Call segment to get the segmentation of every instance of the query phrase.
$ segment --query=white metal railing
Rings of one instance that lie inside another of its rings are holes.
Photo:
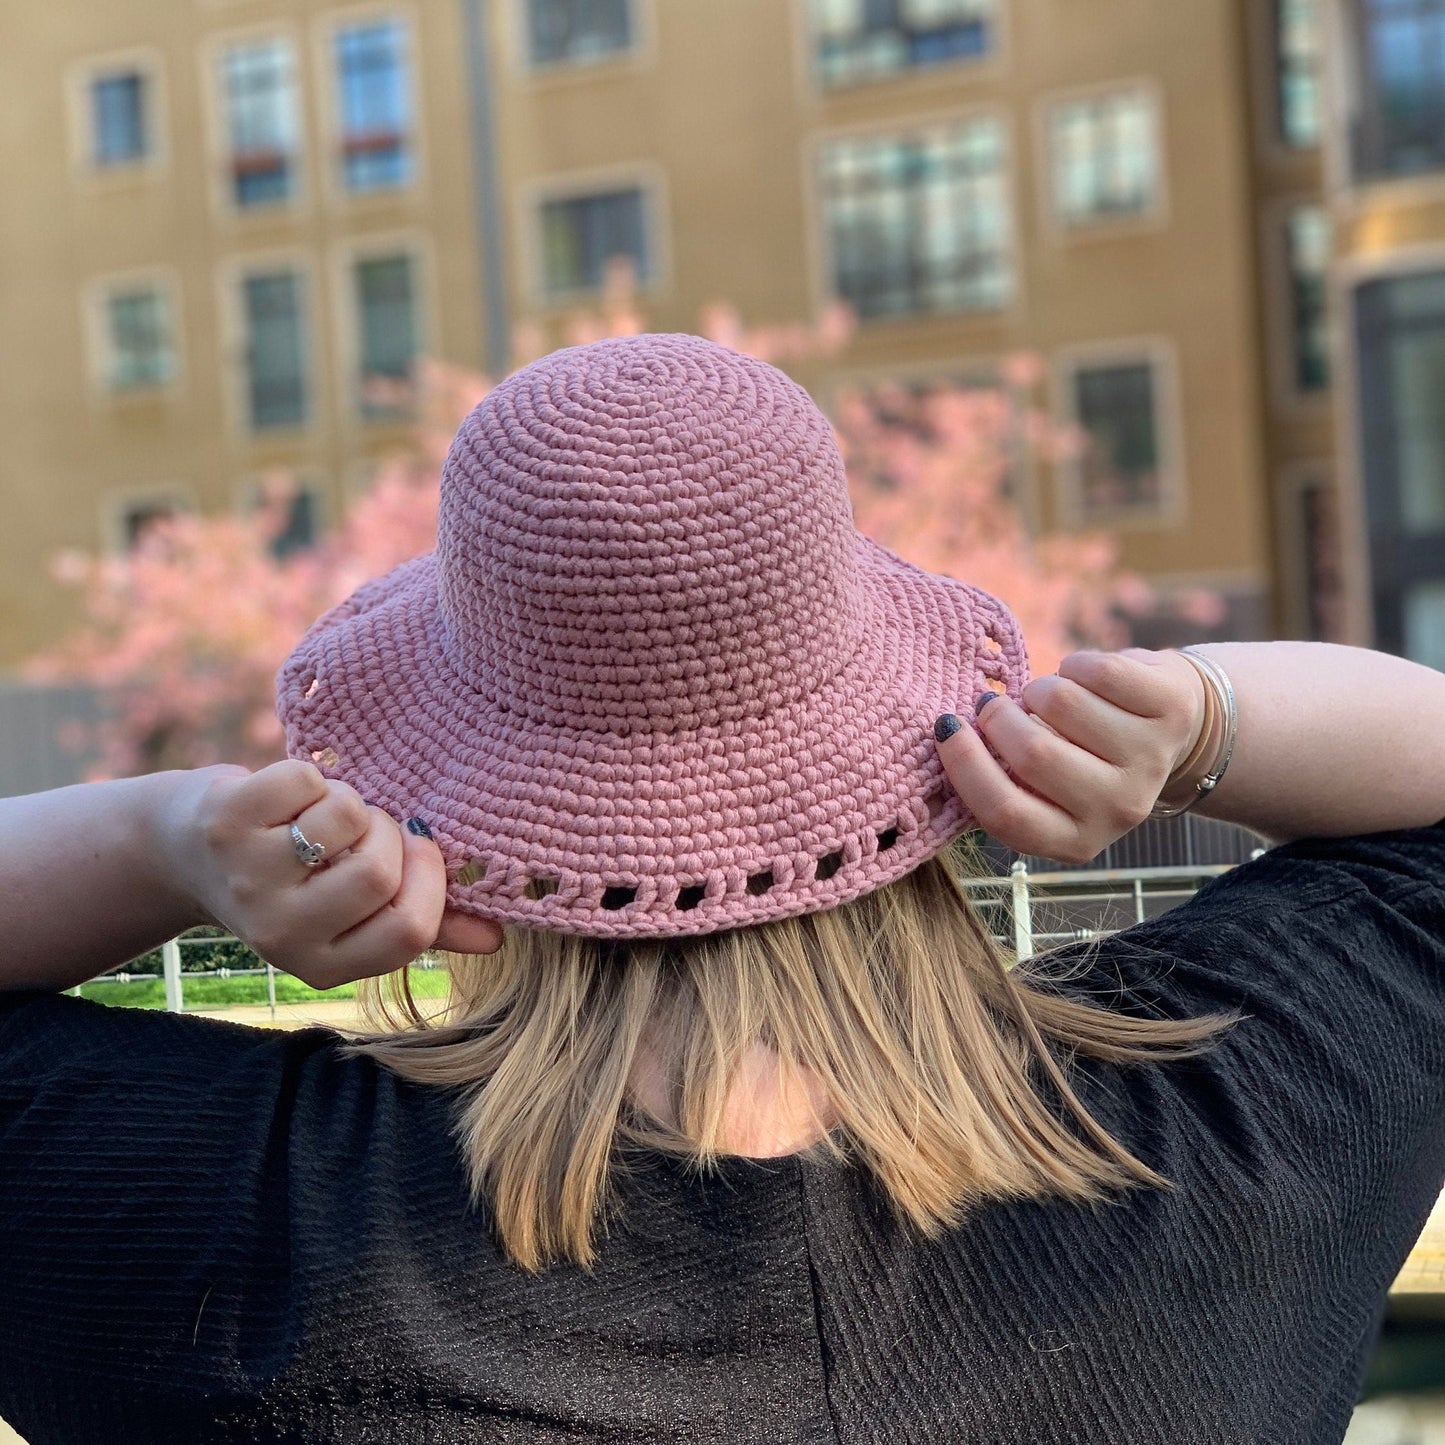
[[[1231,870],[1236,864],[1030,872],[1021,859],[1005,874],[965,878],[963,886],[979,899],[986,914],[990,907],[1005,914],[1001,923],[990,922],[991,931],[1020,958],[1031,957],[1038,946],[1105,935],[1148,918],[1150,902],[1176,903],[1192,895],[1205,882]],[[275,968],[257,959],[256,967],[182,971],[183,948],[240,942],[231,935],[173,938],[162,945],[162,974],[123,970],[97,977],[87,983],[124,986],[134,981],[164,979],[167,1010],[184,1012],[184,979],[266,975],[267,998],[273,1021],[276,1015]],[[1075,924],[1061,928],[1046,928],[1038,914],[1048,908],[1077,909],[1103,905],[1098,926]],[[416,966],[431,968],[436,964],[423,957]],[[1121,920],[1112,924],[1107,921],[1112,914]],[[68,991],[78,996],[80,985]]]

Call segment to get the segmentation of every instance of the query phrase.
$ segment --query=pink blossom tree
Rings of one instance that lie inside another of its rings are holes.
[[[83,592],[83,622],[72,634],[33,662],[27,672],[36,681],[81,681],[102,691],[109,715],[91,730],[72,728],[64,743],[95,755],[92,778],[231,760],[256,768],[283,756],[285,738],[273,711],[275,671],[308,623],[362,582],[434,546],[441,466],[458,423],[494,384],[492,378],[429,359],[418,365],[409,400],[416,417],[411,444],[392,457],[335,531],[314,546],[278,557],[273,543],[285,528],[294,482],[282,473],[269,478],[254,516],[167,517],[152,524],[126,558],[65,552],[54,560],[55,575]],[[1144,580],[1118,568],[1118,544],[1104,533],[1031,537],[1012,490],[1018,467],[1034,456],[1060,456],[1075,439],[1060,434],[1028,400],[1039,370],[1036,360],[1023,355],[1008,362],[1001,387],[980,392],[947,387],[919,399],[897,386],[844,392],[833,424],[849,470],[856,520],[863,530],[918,565],[977,583],[1009,603],[1023,623],[1034,672],[1049,672],[1076,646],[1127,646],[1130,632],[1120,613],[1142,615],[1158,602]],[[776,364],[835,355],[856,327],[852,308],[837,302],[815,324],[747,328],[731,305],[718,301],[702,313],[700,335]],[[519,367],[554,348],[647,330],[634,302],[635,272],[620,258],[609,268],[599,311],[565,318],[558,341],[530,321],[513,330],[513,364]],[[1186,598],[1200,621],[1217,616],[1217,598]]]

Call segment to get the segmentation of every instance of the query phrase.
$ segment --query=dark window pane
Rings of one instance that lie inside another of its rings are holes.
[[[146,114],[146,81],[142,73],[128,72],[96,78],[91,84],[93,135],[93,159],[97,166],[124,165],[145,159],[149,151]]]
[[[1291,146],[1311,148],[1319,142],[1319,78],[1321,59],[1321,26],[1318,0],[1274,0],[1276,49],[1277,119],[1280,137]]]
[[[301,278],[293,272],[279,272],[247,276],[242,284],[247,336],[249,422],[254,429],[297,427],[306,420],[307,398],[302,311]]]
[[[147,531],[153,523],[178,515],[182,509],[175,503],[160,500],[131,504],[125,507],[122,514],[122,540],[127,551],[133,550],[142,542]]]
[[[604,278],[606,261],[617,253],[633,259],[639,282],[650,276],[650,261],[645,242],[643,195],[639,188],[596,195],[564,198],[543,202],[542,221],[545,284],[549,293],[600,286]]]
[[[168,310],[164,294],[151,288],[112,293],[107,302],[107,318],[109,329],[110,368],[109,383],[116,390],[139,389],[164,385],[172,379],[173,355]]]
[[[1305,616],[1308,640],[1344,642],[1346,631],[1343,553],[1339,522],[1338,490],[1331,482],[1310,480],[1300,491],[1301,514],[1298,520],[1304,555]]]
[[[993,46],[994,0],[812,0],[817,71],[824,86],[841,86],[904,71],[987,54]]]
[[[564,61],[580,61],[626,49],[632,44],[629,0],[528,0],[528,19],[531,62],[538,65]]]
[[[1406,589],[1403,600],[1403,654],[1410,659],[1440,671],[1445,671],[1445,580],[1413,583]]]
[[[1295,208],[1286,221],[1286,241],[1290,282],[1293,347],[1293,382],[1296,389],[1305,393],[1327,389],[1330,379],[1327,312],[1327,277],[1331,242],[1329,216],[1322,206],[1312,205]]]
[[[359,322],[360,407],[367,418],[383,418],[409,415],[412,403],[411,380],[417,348],[417,335],[413,267],[411,258],[405,255],[359,261],[355,268],[356,300]]]
[[[1077,420],[1090,439],[1081,465],[1081,506],[1086,515],[1098,515],[1120,510],[1159,506],[1162,496],[1153,368],[1148,362],[1085,367],[1075,373],[1074,384]]]
[[[289,43],[272,40],[229,48],[223,59],[226,110],[230,137],[233,198],[238,207],[283,203],[293,195],[299,134],[293,58]]]
[[[1000,123],[988,117],[958,126],[907,135],[835,141],[823,150],[821,184],[833,258],[835,293],[855,306],[861,320],[873,316],[999,309],[1012,296],[1011,230],[1003,170],[1003,144]]]
[[[1357,42],[1354,47],[1361,99],[1352,137],[1356,174],[1365,179],[1409,175],[1445,168],[1445,0],[1355,0]]]
[[[347,188],[360,191],[391,188],[408,184],[412,175],[412,102],[405,33],[399,21],[386,21],[342,29],[336,37],[343,176]]]
[[[317,508],[315,494],[306,488],[298,488],[289,500],[284,527],[271,539],[270,549],[274,557],[281,559],[313,545],[317,535]]]

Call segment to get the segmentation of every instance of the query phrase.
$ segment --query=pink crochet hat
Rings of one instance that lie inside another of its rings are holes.
[[[312,625],[278,675],[278,704],[291,756],[310,759],[400,820],[421,817],[449,866],[449,903],[463,913],[562,932],[620,937],[698,934],[832,907],[908,873],[973,824],[938,760],[932,723],[945,710],[971,717],[974,698],[993,682],[1017,700],[1029,671],[1018,622],[1000,600],[965,582],[923,571],[857,531],[833,427],[801,386],[776,367],[695,335],[652,333],[559,349],[505,378],[464,419],[443,470],[437,548],[363,587]]]

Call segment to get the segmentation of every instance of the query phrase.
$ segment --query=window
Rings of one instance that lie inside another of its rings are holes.
[[[1337,486],[1326,478],[1312,476],[1299,485],[1297,526],[1291,529],[1302,552],[1303,623],[1307,640],[1343,642],[1345,638],[1345,588]]]
[[[1386,179],[1445,169],[1445,0],[1353,0],[1356,33],[1353,58],[1357,71],[1359,102],[1351,127],[1354,172],[1359,179]]]
[[[314,545],[320,532],[320,499],[317,487],[288,472],[280,471],[262,477],[247,488],[244,500],[244,509],[253,514],[264,512],[271,536],[269,550],[278,561]]]
[[[247,421],[252,430],[300,427],[306,422],[309,404],[304,319],[304,278],[297,272],[284,269],[246,275],[241,282],[245,351]]]
[[[1048,130],[1055,213],[1065,226],[1078,227],[1109,220],[1143,216],[1155,208],[1160,190],[1156,109],[1149,95],[1132,90],[1053,104],[1049,113]]]
[[[358,406],[364,418],[377,420],[410,416],[413,404],[412,371],[418,349],[417,304],[414,262],[408,254],[357,260],[353,269],[358,340]]]
[[[832,252],[832,283],[837,295],[852,303],[861,319],[877,316],[1000,309],[1012,298],[1014,282],[1002,123],[992,116],[901,136],[835,140],[821,151],[821,193]]]
[[[141,545],[147,532],[154,523],[185,514],[188,509],[182,504],[172,498],[152,497],[139,499],[121,504],[118,515],[119,542],[124,551],[133,552]]]
[[[1407,658],[1445,673],[1445,581],[1412,584],[1405,594],[1403,652]]]
[[[530,61],[534,65],[587,61],[628,49],[632,44],[631,7],[629,0],[525,0]]]
[[[869,391],[867,399],[877,420],[890,427],[907,432],[930,449],[951,444],[948,430],[939,426],[931,408],[941,397],[978,407],[979,419],[969,425],[975,458],[980,469],[998,477],[998,493],[1032,522],[1033,497],[1029,495],[1028,430],[1023,407],[1005,376],[993,367],[956,372],[942,372],[910,377],[893,375],[883,389]],[[884,491],[894,489],[896,483],[883,466],[878,468],[871,480]],[[890,402],[890,391],[909,399],[900,410]]]
[[[406,34],[401,22],[389,19],[343,28],[335,34],[335,51],[340,119],[340,161],[344,186],[353,193],[403,187],[412,180],[412,95]]]
[[[175,363],[173,327],[168,293],[156,284],[146,284],[113,289],[103,299],[104,377],[107,388],[114,392],[135,391],[164,387],[175,378]]]
[[[988,54],[994,45],[995,0],[811,0],[815,28],[817,73],[824,87],[840,86],[962,59],[972,59]]]
[[[1274,0],[1276,87],[1276,120],[1280,138],[1289,146],[1310,149],[1319,143],[1320,104],[1321,24],[1318,0]]]
[[[146,161],[152,155],[147,75],[140,70],[129,70],[97,75],[90,80],[89,89],[92,132],[91,160],[97,168],[122,167]]]
[[[1445,269],[1393,275],[1364,283],[1354,292],[1361,466],[1363,471],[1369,557],[1378,648],[1412,655],[1433,636],[1441,584],[1445,582]]]
[[[1121,512],[1160,508],[1164,500],[1155,369],[1149,359],[1081,365],[1072,375],[1074,417],[1089,439],[1079,466],[1079,506],[1086,520],[1093,521]]]
[[[228,140],[229,188],[234,205],[243,208],[282,204],[295,196],[300,135],[293,50],[289,42],[280,38],[229,46],[222,56],[224,103]]]
[[[639,283],[651,276],[651,255],[647,245],[643,192],[639,186],[604,193],[551,199],[543,202],[541,212],[544,285],[548,295],[602,285],[607,259],[621,253],[634,262]]]
[[[1310,204],[1295,207],[1288,215],[1285,226],[1290,295],[1292,347],[1292,385],[1297,392],[1314,393],[1328,388],[1330,378],[1328,325],[1326,312],[1327,280],[1331,243],[1331,229],[1328,214],[1322,206]]]

